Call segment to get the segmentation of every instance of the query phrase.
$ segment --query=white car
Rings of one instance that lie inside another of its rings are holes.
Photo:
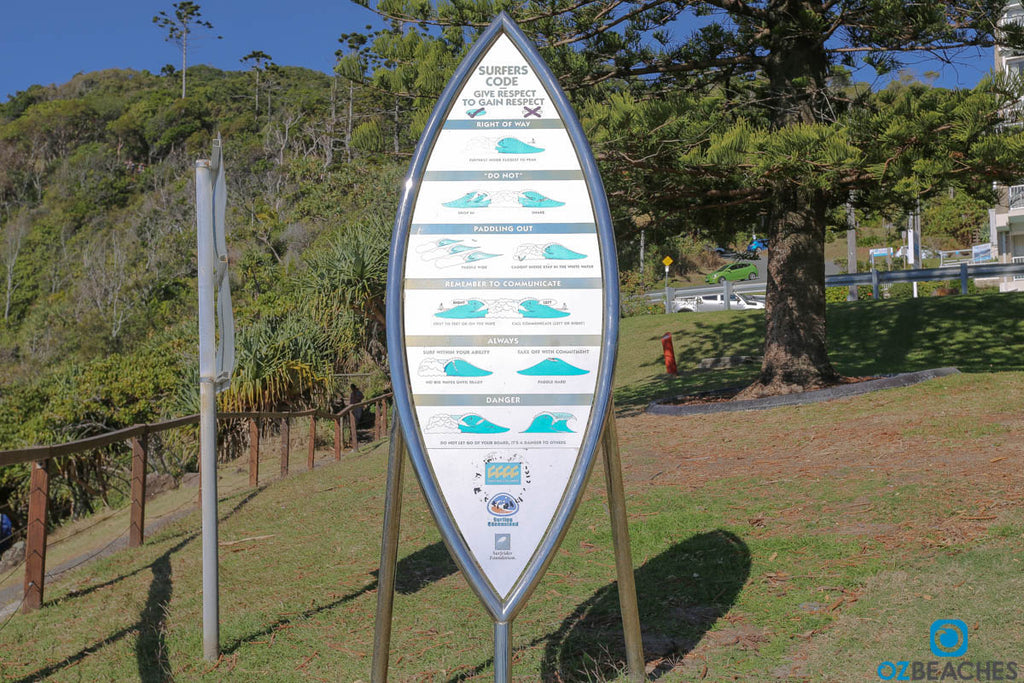
[[[673,312],[700,312],[725,310],[724,294],[708,294],[691,297],[681,297],[673,300]],[[765,309],[764,301],[759,301],[733,292],[730,299],[730,310]]]

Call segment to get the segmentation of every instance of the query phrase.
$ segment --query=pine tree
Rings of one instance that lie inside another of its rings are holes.
[[[382,64],[372,79],[383,88],[399,77],[409,96],[427,100],[447,63],[436,54],[459,55],[498,10],[505,9],[534,40],[577,106],[609,180],[613,208],[619,205],[619,230],[628,235],[627,214],[650,213],[678,225],[681,211],[720,225],[765,224],[769,240],[765,354],[759,380],[746,391],[747,397],[798,391],[839,381],[826,350],[824,248],[827,227],[855,189],[859,205],[892,212],[949,185],[977,194],[987,192],[992,180],[1024,172],[1019,133],[999,133],[1000,111],[1015,94],[1002,92],[988,81],[969,93],[910,86],[876,93],[850,86],[847,69],[863,62],[883,74],[900,68],[907,55],[929,54],[951,62],[961,49],[1001,44],[1024,47],[1024,30],[1016,24],[997,29],[1004,0],[905,3],[900,0],[666,0],[662,1],[572,0],[518,4],[483,0],[434,4],[408,0],[383,0],[374,8],[391,22],[371,43]],[[671,39],[682,18],[699,27],[681,41]]]
[[[182,60],[181,78],[182,82],[182,99],[186,98],[186,80],[187,58],[189,48],[193,39],[192,35],[197,28],[213,29],[213,24],[201,18],[201,9],[200,4],[186,0],[172,4],[173,12],[169,15],[166,11],[161,11],[151,19],[157,27],[167,31],[166,41],[175,43],[181,52]]]

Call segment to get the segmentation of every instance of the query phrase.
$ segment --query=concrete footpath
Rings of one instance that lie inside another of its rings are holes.
[[[800,405],[849,397],[881,390],[909,386],[932,379],[960,373],[958,369],[952,366],[902,374],[817,390],[750,400],[674,405],[670,403],[682,397],[657,400],[648,405],[646,412],[650,414],[675,416],[700,415],[724,412],[763,410],[781,406]]]

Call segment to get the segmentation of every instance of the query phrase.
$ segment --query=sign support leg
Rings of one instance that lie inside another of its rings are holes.
[[[387,681],[396,573],[401,511],[401,496],[403,481],[403,470],[406,448],[400,422],[396,419],[393,424],[390,444],[382,541],[378,576],[377,599],[371,679],[372,683],[383,683]]]
[[[215,281],[216,261],[214,233],[213,185],[210,160],[198,160],[195,165],[198,262],[199,349],[200,401],[200,487],[202,514],[202,577],[203,651],[205,661],[216,661],[219,657],[219,587],[216,448],[217,437],[216,408],[216,340]]]
[[[508,683],[510,680],[512,652],[511,641],[511,621],[505,622],[494,622],[494,683]]]
[[[603,448],[609,511],[611,519],[613,547],[615,556],[619,599],[624,631],[629,680],[635,682],[646,680],[641,631],[625,505],[624,487],[621,470],[621,462],[614,413],[614,402],[610,402],[603,435]]]

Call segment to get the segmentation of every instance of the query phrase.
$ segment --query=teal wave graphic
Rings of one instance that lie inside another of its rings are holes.
[[[496,145],[496,149],[499,153],[508,154],[522,154],[539,153],[545,150],[513,137],[508,137],[498,141]]]
[[[472,434],[493,434],[507,432],[509,428],[495,424],[476,414],[469,414],[462,417],[459,421],[458,427],[460,432]]]
[[[444,371],[447,376],[456,377],[481,377],[493,374],[492,372],[478,367],[462,359],[456,358],[445,364]]]
[[[586,258],[585,254],[579,253],[565,247],[556,243],[552,243],[545,246],[543,250],[543,258],[551,260],[576,260]]]
[[[536,415],[530,425],[523,433],[576,433],[569,426],[569,422],[576,419],[574,415],[567,413],[554,413],[547,412]]]
[[[483,301],[472,299],[463,304],[435,313],[436,317],[451,319],[470,319],[487,317],[488,309]]]
[[[582,369],[560,359],[554,358],[548,358],[528,368],[517,371],[518,374],[530,376],[571,376],[588,374],[589,370]]]
[[[526,299],[519,303],[519,313],[526,318],[560,318],[570,316],[569,311],[559,310],[542,303],[535,299]]]

